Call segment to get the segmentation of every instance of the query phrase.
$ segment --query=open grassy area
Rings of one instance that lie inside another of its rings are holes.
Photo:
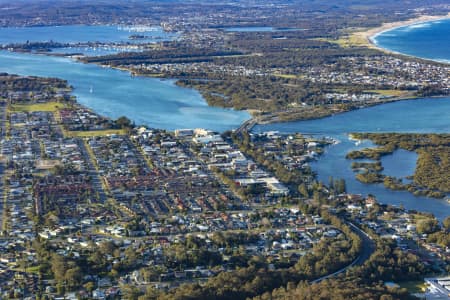
[[[67,106],[63,103],[57,102],[45,102],[47,103],[31,104],[23,104],[25,105],[19,104],[10,105],[9,110],[13,112],[31,112],[40,111],[55,112],[59,109],[66,107]]]
[[[126,131],[123,129],[109,129],[105,130],[87,131],[64,131],[64,135],[67,137],[91,137],[104,136],[116,134],[117,135],[125,135]]]
[[[389,96],[394,96],[396,97],[404,95],[409,92],[402,90],[368,90],[365,92],[380,94],[378,95]]]
[[[423,282],[425,281],[406,281],[408,282],[403,282],[399,283],[400,287],[403,288],[407,289],[409,293],[423,293],[426,289],[426,284]]]
[[[372,47],[372,46],[369,42],[362,34],[357,32],[353,32],[339,38],[340,39],[319,38],[314,39],[316,40],[337,44],[342,47],[344,48],[355,47]]]
[[[274,76],[282,78],[293,79],[297,78],[297,76],[292,74],[274,74]]]
[[[421,214],[412,214],[410,215],[412,219],[415,222],[413,223],[418,223],[418,222],[423,220],[430,219],[430,216],[425,215]]]
[[[39,265],[37,266],[27,267],[26,270],[28,273],[32,273],[39,274],[40,270],[41,270],[41,266]]]

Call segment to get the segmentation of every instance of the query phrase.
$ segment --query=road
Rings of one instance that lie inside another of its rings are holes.
[[[367,234],[352,223],[348,221],[347,223],[353,231],[354,233],[358,235],[362,242],[362,248],[360,254],[352,263],[345,267],[331,274],[323,276],[315,280],[311,281],[311,283],[317,283],[329,278],[333,277],[345,272],[349,269],[355,266],[360,266],[364,264],[374,252],[376,248],[375,243]]]
[[[257,125],[257,121],[253,118],[251,118],[240,125],[240,127],[235,130],[235,133],[240,133],[252,131],[251,130],[255,125]]]
[[[98,194],[100,199],[99,200],[100,203],[105,203],[107,199],[106,193],[105,192],[103,188],[102,181],[100,175],[95,168],[94,164],[90,156],[82,139],[78,139],[78,144],[82,155],[88,165],[88,173],[90,177],[91,175],[92,180],[92,184],[94,189]]]
[[[5,200],[4,195],[4,176],[5,164],[3,160],[1,160],[0,163],[0,235],[1,235],[4,229],[2,228],[3,226],[3,217],[4,203]],[[5,136],[6,132],[6,101],[1,101],[0,104],[0,140],[3,140]],[[0,143],[0,156],[2,152],[2,146]]]

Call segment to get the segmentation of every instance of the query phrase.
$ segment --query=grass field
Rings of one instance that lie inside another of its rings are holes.
[[[114,134],[119,135],[125,135],[126,131],[123,129],[109,129],[105,130],[87,131],[64,131],[64,135],[67,137],[90,137],[105,136]]]
[[[364,37],[356,32],[354,33],[349,33],[349,34],[338,39],[318,38],[314,39],[317,40],[336,44],[344,48],[355,47],[370,47],[372,46],[365,37]]]
[[[422,281],[409,281],[405,282],[399,283],[400,287],[403,288],[407,289],[409,293],[422,293],[426,290],[426,286],[424,282]]]
[[[368,90],[365,92],[380,94],[378,95],[389,96],[401,96],[408,92],[407,91],[401,90]]]
[[[297,76],[292,74],[274,74],[274,76],[282,78],[293,79],[297,78]]]
[[[67,106],[63,103],[55,102],[45,102],[47,103],[31,104],[26,105],[28,104],[23,105],[15,104],[10,106],[9,110],[13,112],[33,112],[38,111],[55,112],[59,109],[66,107]]]

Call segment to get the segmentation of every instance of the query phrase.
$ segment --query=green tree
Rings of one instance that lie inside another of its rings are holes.
[[[417,224],[417,232],[420,234],[430,234],[435,232],[439,230],[439,224],[437,220],[435,219],[423,219],[425,220],[420,220]]]
[[[138,300],[138,298],[144,294],[141,290],[134,286],[125,286],[122,290],[123,295],[123,299],[128,300]]]
[[[62,256],[55,253],[52,255],[51,262],[51,269],[54,276],[54,279],[58,282],[63,282],[65,278],[65,274],[67,269],[67,264],[65,260]]]
[[[130,128],[132,124],[131,120],[124,116],[121,116],[115,121],[117,126],[121,128]]]
[[[305,183],[301,183],[298,187],[298,191],[303,197],[308,198],[309,196],[309,192]]]
[[[77,266],[73,267],[75,268],[71,268],[66,271],[65,275],[65,279],[68,287],[71,288],[77,287],[82,283],[83,273],[82,275],[82,270]]]
[[[448,217],[444,219],[443,224],[443,226],[446,231],[450,231],[450,216],[448,216]]]

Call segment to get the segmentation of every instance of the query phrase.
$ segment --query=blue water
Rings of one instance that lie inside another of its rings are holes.
[[[336,115],[326,118],[307,121],[301,121],[272,124],[264,126],[260,126],[255,128],[271,128],[271,130],[277,130],[290,132],[297,131],[307,133],[329,135],[343,134],[351,132],[408,132],[429,133],[433,132],[440,133],[450,132],[450,98],[426,98],[424,99],[400,101],[358,110]]]
[[[165,32],[161,27],[144,27],[139,30],[131,28],[121,28],[115,25],[101,25],[97,26],[83,25],[68,25],[66,26],[54,26],[32,27],[10,27],[0,28],[0,44],[34,42],[53,41],[63,43],[98,42],[107,43],[105,42],[125,43],[129,42],[135,44],[139,43],[159,41],[160,39],[167,40],[175,38],[178,34]],[[136,34],[147,36],[150,38],[133,40],[128,37]]]
[[[346,154],[351,151],[373,146],[369,141],[365,141],[358,145],[347,137],[350,132],[385,132],[450,133],[450,97],[448,98],[431,98],[396,102],[354,111],[326,118],[308,121],[300,121],[256,126],[253,131],[257,132],[275,130],[285,133],[300,132],[323,136],[328,136],[338,139],[341,143],[327,147],[324,155],[316,162],[311,164],[313,170],[318,173],[318,179],[327,183],[329,177],[342,178],[346,180],[348,192],[365,195],[370,194],[376,195],[377,199],[382,203],[387,203],[421,211],[430,212],[441,220],[450,215],[450,204],[443,200],[424,197],[417,197],[407,191],[394,191],[386,189],[382,184],[363,184],[355,179],[355,175],[351,167],[351,160],[345,159]],[[412,174],[415,166],[415,160],[413,155],[407,157],[402,161],[392,161],[392,157],[384,159],[385,174],[406,176]]]
[[[81,54],[87,56],[95,56],[110,55],[115,54],[120,52],[124,52],[120,49],[115,47],[103,47],[99,48],[87,47],[63,47],[59,48],[53,48],[51,52],[54,53],[67,54],[65,55]],[[134,52],[143,51],[141,50],[135,49],[137,50],[131,50]]]
[[[401,53],[418,57],[430,59],[438,61],[450,63],[450,19],[422,23],[396,28],[382,33],[374,37],[373,36],[373,41],[379,46],[389,50]]]
[[[74,87],[74,94],[80,103],[103,115],[113,118],[125,115],[138,124],[144,124],[153,127],[172,130],[179,128],[195,128],[199,127],[222,131],[238,127],[240,123],[250,117],[246,112],[210,107],[206,103],[200,94],[195,90],[179,87],[174,84],[174,80],[162,80],[154,78],[140,77],[131,77],[128,72],[100,67],[96,65],[79,63],[67,58],[28,54],[23,54],[0,51],[0,72],[6,72],[14,74],[64,78]]]
[[[137,27],[122,27],[114,25],[103,25],[99,26],[81,25],[69,25],[67,26],[22,27],[14,27],[0,28],[0,45],[6,45],[12,43],[41,42],[50,41],[74,44],[91,42],[125,44],[131,46],[146,43],[151,43],[176,39],[179,34],[166,32],[160,26],[152,27],[147,26]],[[55,53],[71,54],[74,53],[81,53],[88,56],[93,56],[115,54],[124,51],[124,48],[110,47],[78,47],[58,48],[50,49]],[[130,39],[130,35],[141,35],[145,37],[141,39]],[[143,51],[134,47],[126,51]]]
[[[415,152],[402,149],[398,149],[393,153],[389,155],[381,157],[381,162],[384,169],[382,173],[385,175],[391,176],[402,179],[405,183],[410,181],[404,179],[405,177],[413,175],[415,171],[415,166],[419,155]]]

